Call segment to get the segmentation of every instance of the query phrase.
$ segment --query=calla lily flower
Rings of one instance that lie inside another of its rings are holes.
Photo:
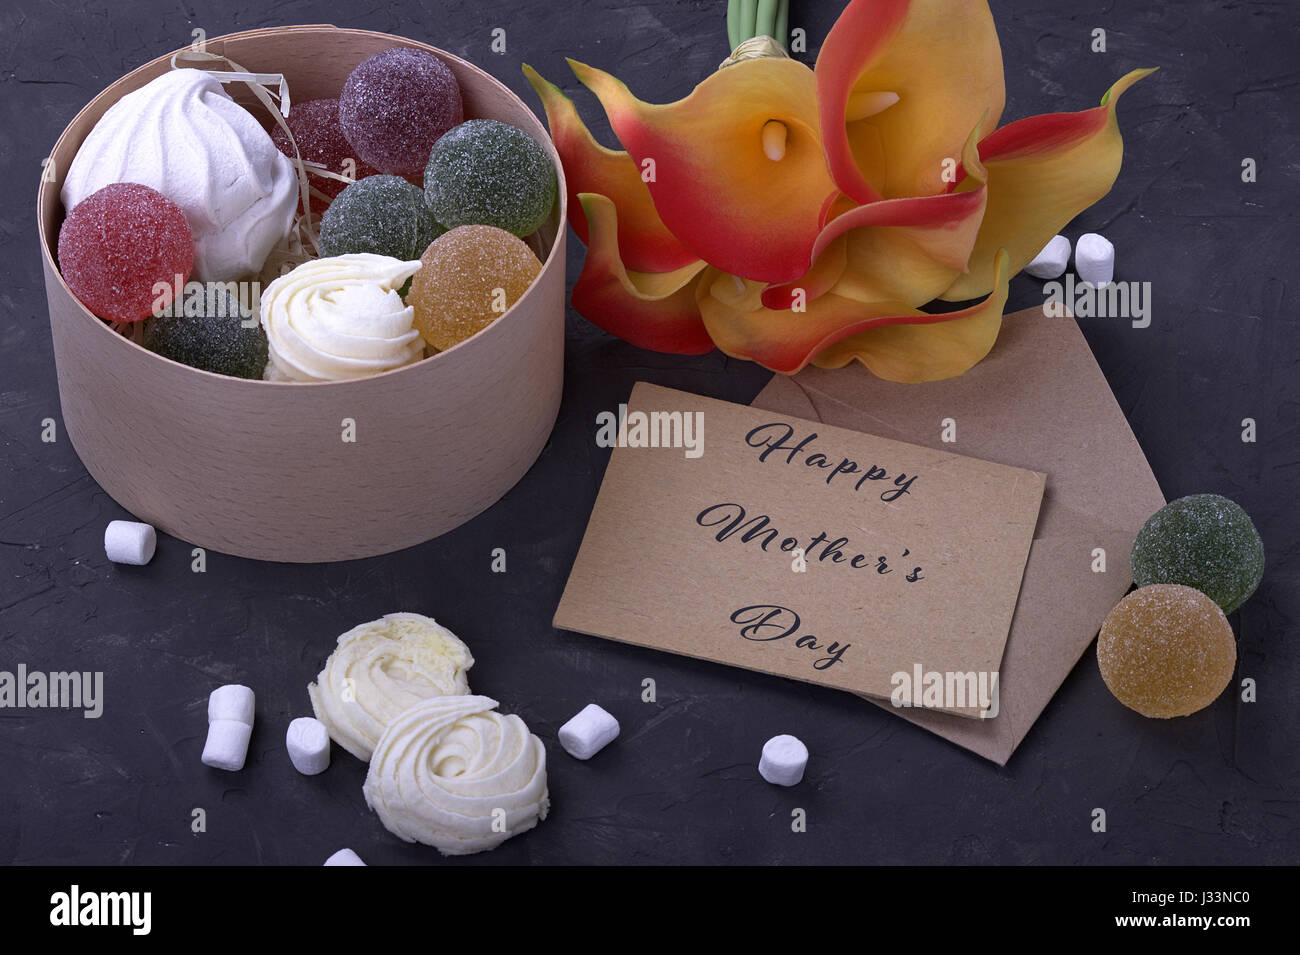
[[[1095,109],[1030,117],[999,128],[1005,93],[1000,47],[986,0],[851,0],[827,37],[813,70],[789,57],[765,55],[726,64],[681,101],[660,105],[643,102],[610,73],[570,60],[572,71],[600,102],[623,149],[612,150],[596,142],[566,94],[525,65],[525,73],[540,97],[568,180],[570,223],[589,251],[573,293],[573,306],[594,324],[642,348],[699,355],[714,348],[789,375],[811,364],[834,369],[857,360],[888,381],[919,382],[959,376],[983,358],[995,344],[1010,280],[1073,218],[1108,192],[1118,175],[1123,148],[1115,113],[1119,96],[1151,70],[1135,70],[1117,81]],[[961,310],[931,315],[920,307],[939,299],[956,302],[983,299]]]

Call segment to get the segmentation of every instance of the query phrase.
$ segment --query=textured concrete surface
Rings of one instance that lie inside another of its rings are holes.
[[[310,711],[305,690],[341,630],[394,609],[428,612],[465,637],[477,658],[471,684],[520,714],[548,745],[553,814],[540,828],[490,854],[444,864],[669,862],[1274,863],[1300,859],[1297,583],[1300,572],[1293,488],[1300,473],[1300,352],[1291,269],[1296,247],[1296,7],[1276,2],[993,0],[1007,64],[1008,117],[1093,106],[1112,80],[1137,65],[1163,67],[1122,101],[1127,164],[1114,191],[1067,232],[1104,231],[1118,246],[1118,278],[1153,282],[1155,319],[1144,331],[1112,318],[1080,321],[1168,496],[1211,490],[1237,498],[1257,519],[1270,562],[1261,591],[1233,619],[1240,635],[1240,675],[1258,680],[1259,702],[1241,704],[1233,692],[1187,720],[1148,722],[1115,703],[1086,655],[1007,768],[999,769],[846,694],[551,630],[549,623],[607,459],[593,443],[595,413],[623,401],[637,378],[742,402],[753,398],[767,373],[715,354],[689,360],[637,351],[570,315],[565,402],[550,445],[529,475],[497,507],[453,534],[394,556],[331,566],[270,566],[209,553],[206,575],[191,573],[189,545],[166,537],[148,568],[109,566],[100,543],[105,522],[127,516],[88,477],[67,441],[41,443],[41,419],[60,416],[36,242],[33,201],[42,158],[73,113],[119,74],[192,38],[276,23],[333,22],[420,37],[488,68],[537,106],[518,69],[525,60],[576,94],[564,55],[614,70],[643,98],[664,101],[686,94],[726,53],[721,0],[646,3],[325,2],[181,4],[10,0],[0,11],[0,158],[7,182],[0,208],[0,669],[105,671],[105,712],[99,721],[60,711],[0,710],[0,863],[318,863],[344,845],[372,863],[439,863],[436,852],[390,838],[362,803],[364,766],[336,748],[333,767],[320,778],[298,777],[282,748],[287,722]],[[246,771],[229,775],[200,766],[208,691],[231,680],[256,688],[259,716]],[[569,759],[556,744],[557,727],[593,699],[620,718],[624,736],[588,764]],[[813,753],[804,784],[788,791],[766,785],[755,773],[761,742],[778,732],[800,735]],[[792,24],[808,30],[810,60],[841,4],[795,0]],[[1040,283],[1016,279],[1010,309],[1041,302]],[[593,97],[576,97],[594,128],[607,131]],[[490,574],[491,548],[507,548],[509,573]],[[507,53],[489,52],[492,28],[507,29]],[[1108,832],[1089,831],[1093,807],[1107,809]],[[1258,183],[1241,182],[1242,158],[1258,161]],[[658,702],[640,702],[642,678],[657,680]],[[1096,27],[1107,30],[1108,53],[1088,51]],[[1244,417],[1257,420],[1258,442],[1240,441]],[[792,809],[807,810],[807,833],[791,832]],[[194,808],[206,810],[207,832],[190,831]],[[576,276],[582,249],[573,241],[570,275]]]

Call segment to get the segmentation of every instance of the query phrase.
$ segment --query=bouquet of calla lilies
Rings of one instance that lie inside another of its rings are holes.
[[[851,0],[825,39],[813,70],[785,54],[788,0],[730,0],[726,19],[733,55],[683,99],[663,106],[644,102],[607,71],[569,60],[577,79],[597,96],[624,150],[607,149],[594,139],[568,97],[526,65],[525,72],[542,100],[568,182],[570,223],[589,249],[573,294],[573,307],[594,324],[638,346],[665,352],[700,355],[714,348],[789,375],[810,364],[835,369],[857,359],[882,379],[918,383],[962,375],[990,351],[999,332],[1009,282],[1070,220],[1108,193],[1119,172],[1123,148],[1115,110],[1120,95],[1152,70],[1134,70],[1118,80],[1093,110],[1033,116],[999,127],[1005,92],[1000,46],[986,0]],[[933,314],[920,310],[927,302],[978,300],[962,310]]]

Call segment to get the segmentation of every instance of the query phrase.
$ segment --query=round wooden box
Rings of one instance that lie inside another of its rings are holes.
[[[539,234],[544,265],[535,283],[512,308],[480,334],[430,359],[367,379],[311,384],[250,381],[210,374],[165,359],[120,336],[80,305],[59,274],[54,255],[62,216],[61,178],[89,130],[114,102],[170,68],[169,57],[159,58],[116,81],[84,108],[61,135],[51,155],[53,173],[41,185],[38,200],[39,229],[60,397],[65,429],[88,472],[126,510],[177,538],[222,552],[269,561],[312,562],[361,558],[406,548],[453,529],[493,504],[523,476],[546,443],[559,407],[563,372],[566,190],[562,170],[545,128],[510,89],[473,65],[427,45],[392,35],[326,26],[289,26],[233,34],[207,41],[207,51],[226,56],[250,71],[284,73],[294,101],[336,97],[353,67],[376,52],[399,45],[427,50],[446,62],[461,84],[466,116],[495,118],[521,127],[552,153],[560,180],[557,208]],[[243,103],[237,83],[226,88]]]

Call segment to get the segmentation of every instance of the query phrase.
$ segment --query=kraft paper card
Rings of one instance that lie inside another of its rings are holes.
[[[976,721],[919,709],[887,709],[998,764],[1005,764],[1096,635],[1106,615],[1130,588],[1129,554],[1138,529],[1165,501],[1142,451],[1073,317],[1050,317],[1037,308],[1005,316],[998,342],[987,358],[961,378],[922,385],[902,385],[881,381],[857,365],[834,371],[811,368],[794,377],[775,376],[753,403],[767,412],[797,416],[1049,473],[1048,485],[1000,672],[998,717]],[[943,443],[940,422],[949,417],[956,423],[956,443]]]
[[[616,419],[611,413],[600,437],[614,448],[591,518],[553,623],[561,628],[826,685],[855,693],[943,710],[959,720],[997,711],[996,680],[1044,490],[1045,474],[807,420],[639,383]]]

